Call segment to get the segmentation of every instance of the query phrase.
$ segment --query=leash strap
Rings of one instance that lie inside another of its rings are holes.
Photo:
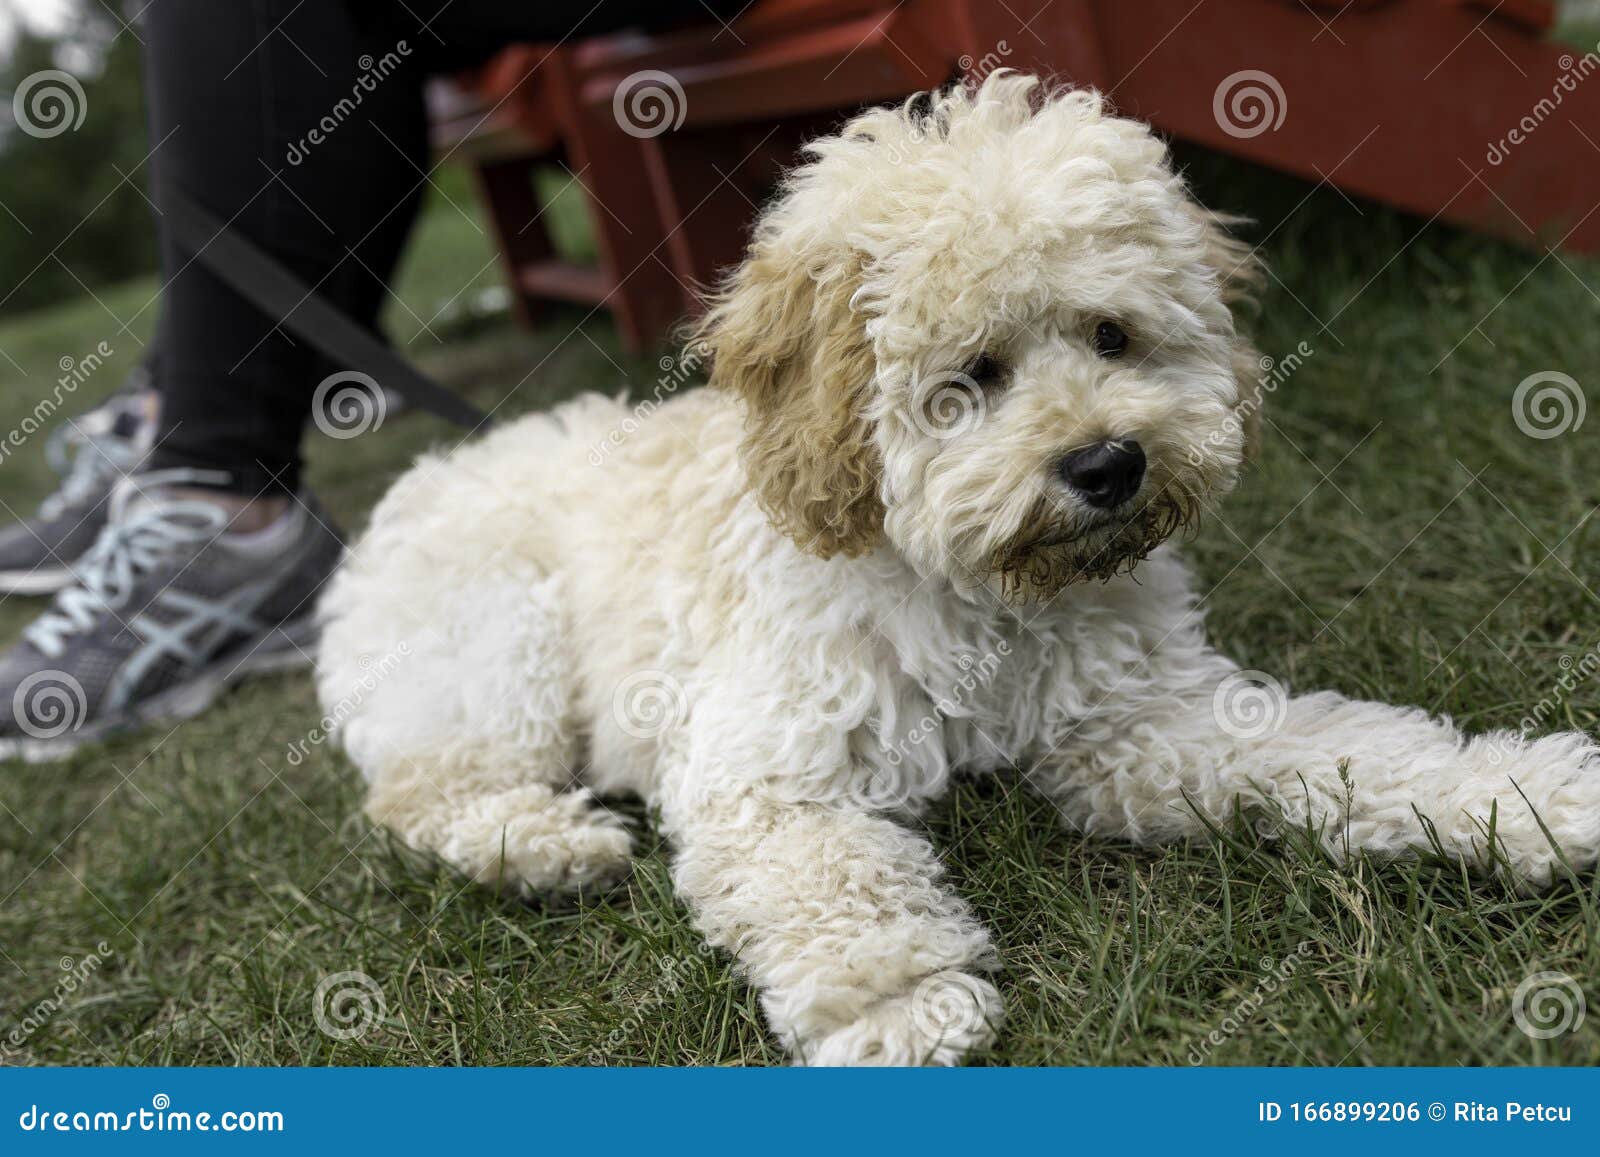
[[[363,371],[416,406],[470,430],[490,425],[491,420],[485,413],[425,375],[371,333],[355,323],[237,231],[228,228],[170,184],[163,192],[163,216],[180,246],[251,303],[340,364]]]

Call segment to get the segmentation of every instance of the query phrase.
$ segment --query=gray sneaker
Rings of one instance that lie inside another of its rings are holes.
[[[311,496],[303,494],[279,524],[251,536],[227,533],[227,514],[213,502],[175,496],[162,488],[218,480],[192,471],[169,470],[129,477],[114,488],[106,528],[78,567],[79,581],[58,594],[49,610],[25,630],[22,641],[0,656],[0,758],[21,757],[33,763],[66,757],[80,745],[151,722],[187,719],[206,709],[229,685],[250,674],[309,665],[315,641],[314,614],[317,593],[343,556],[343,540]]]
[[[51,594],[74,582],[74,566],[94,545],[108,518],[110,491],[118,480],[136,469],[147,448],[147,425],[143,415],[143,395],[136,390],[124,390],[93,411],[67,421],[52,434],[45,448],[51,464],[64,478],[59,488],[42,502],[35,517],[0,529],[0,593]]]

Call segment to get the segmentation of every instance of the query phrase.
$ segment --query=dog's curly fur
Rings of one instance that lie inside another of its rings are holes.
[[[674,398],[636,428],[622,404],[591,395],[504,428],[446,458],[426,458],[396,484],[325,600],[320,691],[369,783],[372,819],[480,880],[541,894],[582,888],[625,871],[631,836],[595,796],[630,791],[654,804],[674,847],[674,882],[704,936],[735,956],[792,1055],[810,1063],[951,1063],[991,1040],[1002,1014],[989,940],[910,818],[946,792],[952,774],[1020,767],[1072,827],[1152,842],[1197,835],[1242,807],[1262,807],[1320,834],[1331,852],[1443,850],[1542,885],[1560,861],[1586,869],[1600,853],[1600,753],[1584,735],[1466,737],[1423,712],[1317,693],[1268,704],[1268,719],[1229,723],[1221,694],[1241,673],[1207,644],[1187,571],[1164,539],[1231,488],[1248,453],[1256,359],[1231,314],[1252,270],[1247,251],[1191,200],[1154,135],[1082,92],[1044,93],[1031,78],[999,74],[981,86],[858,116],[793,173],[698,331],[713,353],[712,388]],[[1063,453],[1099,439],[1137,439],[1149,459],[1141,490],[1110,513],[1088,506],[1058,475]],[[1122,357],[1101,357],[1092,335],[1108,319],[1131,336]],[[372,678],[373,657],[404,654]]]

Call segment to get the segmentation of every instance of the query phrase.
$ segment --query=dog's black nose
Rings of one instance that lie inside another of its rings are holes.
[[[1145,454],[1137,441],[1130,440],[1102,441],[1070,452],[1062,458],[1058,468],[1061,479],[1088,504],[1098,508],[1112,508],[1129,499],[1138,491],[1144,476],[1146,465]]]

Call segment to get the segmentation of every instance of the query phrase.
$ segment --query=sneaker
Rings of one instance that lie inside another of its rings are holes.
[[[51,594],[74,582],[76,562],[93,546],[106,523],[111,489],[118,480],[135,470],[147,449],[149,424],[145,418],[145,397],[141,389],[124,389],[98,408],[68,421],[54,431],[46,444],[47,458],[63,479],[58,489],[43,501],[34,517],[0,530],[0,593]]]
[[[78,581],[58,594],[49,610],[24,631],[22,642],[0,656],[0,758],[21,757],[33,763],[62,758],[85,743],[152,722],[183,720],[204,711],[226,688],[249,674],[308,666],[315,644],[314,611],[318,592],[343,556],[343,540],[312,497],[304,493],[273,526],[248,534],[229,532],[227,511],[212,502],[173,495],[168,487],[226,482],[226,476],[187,470],[166,470],[126,478],[113,489],[106,527],[78,567]]]

